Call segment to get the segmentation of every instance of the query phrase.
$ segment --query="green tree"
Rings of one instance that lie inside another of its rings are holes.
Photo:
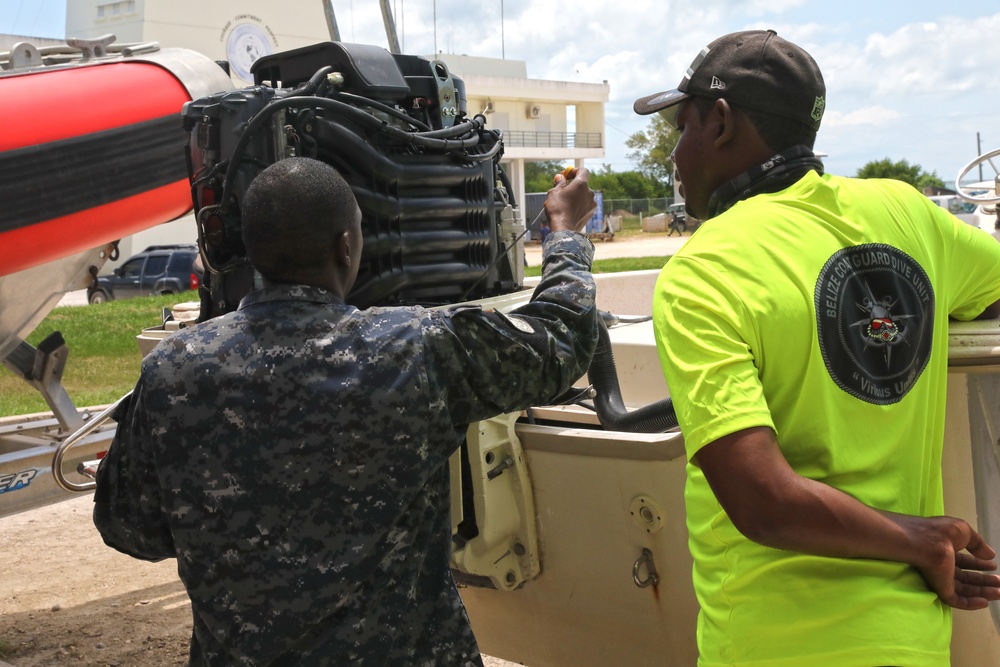
[[[638,199],[666,197],[671,195],[670,188],[647,173],[634,170],[622,172],[613,172],[607,163],[598,168],[590,171],[589,185],[593,190],[603,192],[604,199]],[[547,192],[553,185],[553,176],[565,168],[563,163],[555,161],[525,162],[525,192]]]
[[[627,171],[618,173],[619,180],[626,192],[627,198],[657,198],[671,196],[670,188],[665,184],[639,171]]]
[[[633,151],[628,154],[629,158],[638,164],[641,172],[661,183],[666,189],[666,196],[673,195],[673,176],[674,166],[670,157],[679,138],[679,132],[668,124],[666,120],[658,114],[653,114],[648,129],[631,135],[626,141],[626,146]]]
[[[612,172],[610,166],[606,164],[602,168],[592,172],[590,178],[590,184],[593,189],[603,191],[605,199],[642,199],[664,197],[669,196],[667,187],[652,177],[639,171]]]
[[[558,161],[543,161],[539,162],[525,162],[525,193],[531,193],[546,192],[553,187],[553,179],[554,175],[562,171],[566,165]]]
[[[595,191],[602,191],[604,199],[621,199],[629,197],[620,180],[620,175],[612,172],[609,165],[605,164],[602,168],[592,171],[589,178],[589,186]]]
[[[925,172],[919,164],[911,164],[905,160],[893,162],[888,157],[881,160],[871,161],[858,170],[856,176],[860,178],[888,178],[903,181],[922,191],[927,188],[938,187],[944,187],[944,183],[935,172]]]

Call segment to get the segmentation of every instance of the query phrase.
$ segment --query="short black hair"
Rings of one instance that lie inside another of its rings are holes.
[[[242,233],[247,255],[256,269],[268,279],[281,282],[283,277],[319,272],[326,264],[338,236],[356,223],[357,202],[348,184],[337,170],[325,163],[307,158],[288,158],[268,166],[251,183],[242,202]]]
[[[803,145],[813,150],[817,134],[816,130],[801,123],[771,113],[731,104],[731,108],[747,117],[770,149],[776,153],[792,146]],[[703,120],[714,106],[716,99],[703,96],[692,96],[691,99],[700,116]]]

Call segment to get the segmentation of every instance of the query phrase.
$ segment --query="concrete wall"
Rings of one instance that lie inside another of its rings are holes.
[[[146,0],[67,0],[66,15],[66,35],[70,38],[94,38],[108,34],[115,34],[118,42],[142,42],[142,17]]]
[[[121,240],[119,244],[119,259],[114,262],[107,262],[100,273],[109,274],[115,267],[119,266],[132,256],[152,245],[197,244],[197,230],[193,215],[188,215],[176,220],[158,225]]]
[[[0,52],[10,51],[13,45],[22,42],[28,43],[36,47],[40,47],[60,44],[64,44],[64,40],[15,35],[0,35]]]

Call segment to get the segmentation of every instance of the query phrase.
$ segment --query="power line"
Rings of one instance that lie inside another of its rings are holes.
[[[45,3],[40,1],[35,5],[37,6],[36,13],[31,25],[31,34],[37,35],[39,30],[37,29],[39,17],[41,13]]]
[[[632,133],[627,132],[618,128],[611,124],[606,121],[605,120],[605,125],[610,128],[615,130],[627,137],[631,137]]]
[[[20,14],[24,4],[24,0],[21,0],[18,4],[17,12],[14,19],[12,31],[17,31],[17,25],[19,18]]]

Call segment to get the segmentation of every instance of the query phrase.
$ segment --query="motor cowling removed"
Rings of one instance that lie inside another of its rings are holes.
[[[503,149],[501,133],[486,129],[484,116],[467,117],[464,83],[450,74],[444,63],[413,56],[391,54],[380,47],[329,42],[262,58],[254,64],[255,86],[195,100],[184,106],[184,123],[189,133],[188,158],[199,237],[208,277],[202,291],[202,320],[233,310],[256,281],[242,244],[240,214],[242,200],[253,178],[268,165],[288,157],[311,157],[336,167],[351,187],[361,208],[364,243],[360,273],[347,302],[360,307],[415,304],[433,306],[510,293],[523,287],[523,248],[516,243],[525,228],[512,199],[510,183],[499,164]]]

